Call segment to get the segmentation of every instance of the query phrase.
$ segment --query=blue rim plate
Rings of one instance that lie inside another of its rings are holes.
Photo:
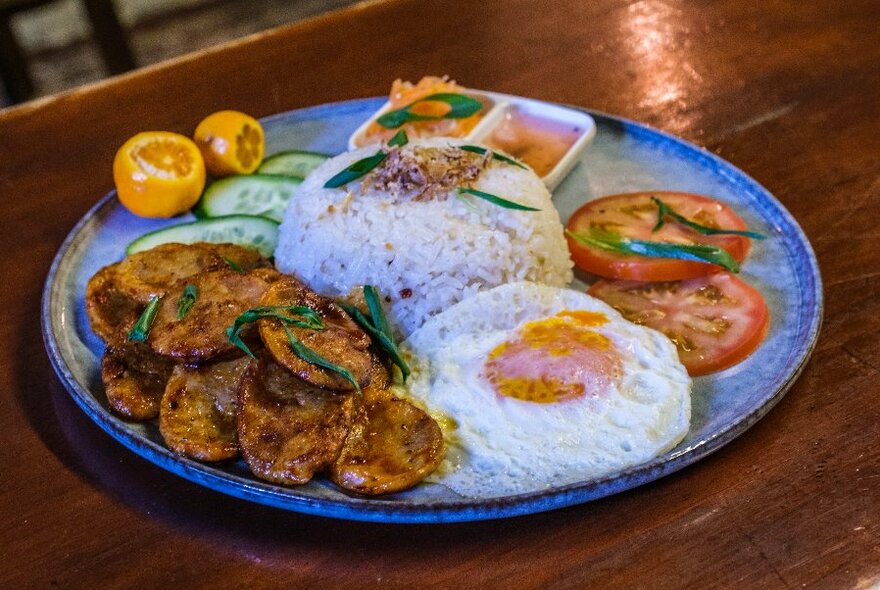
[[[694,380],[692,423],[688,435],[676,448],[652,461],[600,479],[490,500],[459,497],[441,485],[421,484],[411,491],[380,498],[364,498],[349,494],[320,479],[298,487],[284,487],[254,479],[241,461],[209,466],[176,455],[165,448],[155,423],[129,423],[110,413],[100,380],[99,361],[104,346],[89,330],[83,303],[85,283],[99,268],[122,259],[127,243],[150,230],[188,219],[148,220],[133,216],[120,206],[114,192],[102,198],[74,227],[57,253],[46,281],[42,304],[42,327],[46,348],[57,374],[81,409],[113,438],[156,465],[203,486],[253,502],[314,515],[376,522],[429,523],[482,520],[530,514],[582,503],[639,486],[690,465],[727,444],[764,416],[782,397],[801,372],[815,344],[822,319],[822,286],[815,255],[797,222],[769,192],[731,164],[694,145],[641,124],[589,110],[599,128],[593,143],[569,176],[554,192],[554,201],[564,221],[585,201],[609,194],[642,190],[678,190],[712,195],[725,202],[744,217],[750,228],[771,236],[755,246],[740,275],[764,294],[772,315],[768,339],[746,360],[728,370]],[[316,106],[265,118],[268,154],[289,148],[334,153],[344,151],[349,134],[381,105],[383,99],[373,98]],[[578,279],[572,287],[584,287]]]

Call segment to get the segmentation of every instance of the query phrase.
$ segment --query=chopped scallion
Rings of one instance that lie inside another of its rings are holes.
[[[483,106],[481,102],[466,95],[453,93],[437,93],[419,99],[402,108],[390,111],[377,118],[377,124],[389,129],[396,129],[407,123],[428,120],[459,119],[466,118],[479,112]],[[444,102],[451,108],[444,115],[429,115],[413,112],[412,108],[418,104],[426,102]]]
[[[181,320],[185,317],[197,300],[198,294],[196,286],[192,284],[187,284],[184,289],[178,301],[177,314],[178,319]]]
[[[584,245],[619,254],[686,260],[715,264],[735,273],[739,271],[739,266],[735,259],[725,250],[714,246],[699,244],[679,244],[667,242],[658,242],[626,238],[616,233],[592,230],[589,235],[579,234],[566,229],[566,233],[576,241]]]
[[[404,359],[391,334],[384,332],[377,327],[374,320],[372,320],[361,312],[357,307],[349,304],[340,302],[339,304],[354,320],[363,329],[377,342],[382,350],[386,352],[393,363],[400,369],[404,383],[411,372],[409,367]]]
[[[324,184],[324,188],[337,188],[345,185],[365,175],[379,165],[387,157],[387,153],[380,150],[371,156],[358,160],[335,175]]]
[[[224,261],[229,267],[232,270],[240,274],[244,274],[245,272],[243,268],[238,264],[234,261],[226,257],[222,257]]]
[[[493,158],[497,160],[523,169],[527,169],[526,166],[519,162],[496,151],[491,151]],[[461,150],[481,155],[485,154],[488,150],[482,147],[473,145],[464,145],[459,147]]]
[[[319,330],[326,329],[319,314],[314,310],[305,306],[262,306],[249,309],[238,316],[232,326],[226,328],[227,340],[252,358],[256,357],[249,348],[242,340],[240,335],[246,325],[262,319],[277,319],[285,326],[289,325],[308,329]]]
[[[303,360],[311,364],[327,369],[340,375],[352,384],[358,393],[362,393],[360,385],[349,370],[326,359],[313,350],[309,348],[299,340],[296,337],[286,324],[282,324],[289,341],[292,351]]]
[[[130,341],[146,342],[153,322],[157,313],[161,297],[155,294],[150,300],[148,304],[135,324],[128,333],[127,338]]]
[[[402,147],[408,143],[408,137],[405,131],[401,129],[386,143],[390,147],[396,146],[397,147]]]
[[[650,198],[658,207],[658,220],[656,224],[652,229],[652,233],[658,231],[665,223],[666,218],[669,217],[682,224],[704,235],[738,235],[760,240],[767,239],[764,235],[756,232],[741,230],[722,229],[705,226],[691,220],[676,212],[667,204],[658,198],[653,196]]]
[[[458,188],[457,193],[459,196],[463,194],[468,194],[487,201],[493,204],[509,209],[527,211],[539,211],[539,209],[526,206],[497,196],[483,191],[469,188]]]

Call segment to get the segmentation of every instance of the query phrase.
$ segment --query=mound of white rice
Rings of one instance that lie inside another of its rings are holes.
[[[302,183],[287,208],[275,254],[277,267],[283,272],[295,275],[324,296],[342,296],[365,284],[373,284],[386,299],[390,322],[405,336],[420,326],[426,319],[477,292],[510,282],[525,280],[563,287],[572,280],[572,265],[558,213],[551,202],[551,195],[535,173],[497,160],[490,161],[468,186],[541,211],[516,211],[470,196],[458,196],[453,188],[427,198],[393,183],[377,186],[368,176],[336,189],[322,188],[327,180],[352,163],[375,153],[375,146],[344,153],[324,163]],[[415,141],[401,148],[401,154],[433,154],[467,142],[432,139]]]

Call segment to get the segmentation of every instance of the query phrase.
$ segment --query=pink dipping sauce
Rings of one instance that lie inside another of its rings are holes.
[[[507,153],[529,165],[541,177],[548,175],[583,133],[583,129],[578,126],[526,113],[519,109],[511,109],[484,142],[490,146]]]

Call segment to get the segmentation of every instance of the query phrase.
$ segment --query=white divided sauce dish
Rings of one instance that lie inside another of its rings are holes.
[[[552,190],[565,178],[596,134],[596,124],[591,116],[581,111],[537,100],[497,93],[467,89],[462,93],[480,100],[484,105],[484,116],[464,138],[515,157],[535,169],[547,187]],[[348,147],[350,151],[376,142],[364,141],[368,128],[379,117],[391,109],[391,102],[387,102],[349,137]]]

